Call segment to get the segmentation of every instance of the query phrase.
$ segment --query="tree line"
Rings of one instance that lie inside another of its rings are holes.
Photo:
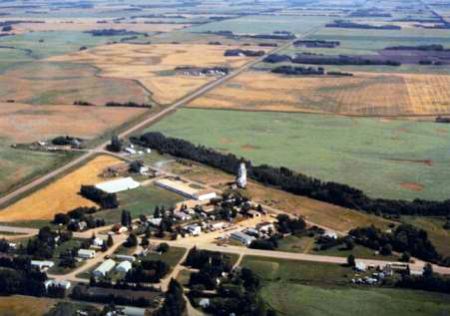
[[[241,161],[247,163],[248,177],[263,184],[272,186],[294,194],[308,197],[355,210],[381,215],[397,216],[402,215],[435,216],[450,216],[450,200],[440,201],[433,201],[418,199],[412,201],[374,198],[369,197],[361,190],[347,185],[334,182],[327,182],[301,174],[284,167],[276,167],[265,165],[253,166],[251,161],[242,159],[230,153],[224,154],[213,149],[195,145],[185,140],[167,137],[157,132],[150,132],[137,137],[132,137],[131,141],[142,146],[155,149],[162,153],[195,161],[221,170],[231,174],[235,173]]]

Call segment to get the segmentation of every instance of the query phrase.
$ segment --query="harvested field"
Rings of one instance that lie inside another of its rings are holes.
[[[31,194],[8,207],[0,211],[0,222],[36,220],[49,220],[53,218],[56,213],[67,212],[77,207],[84,206],[95,206],[94,203],[81,197],[78,193],[82,185],[95,184],[104,180],[98,176],[106,167],[120,162],[119,159],[109,156],[104,155],[95,158],[80,168],[49,184],[43,188]]]
[[[86,138],[92,138],[101,134],[112,127],[117,126],[143,113],[145,109],[131,108],[102,107],[65,106],[43,105],[33,105],[14,103],[0,103],[0,137],[5,137],[11,142],[29,142],[62,135],[71,135]]]
[[[50,104],[55,105],[68,104],[72,105],[76,101],[83,100],[98,105],[102,105],[109,101],[122,102],[133,101],[139,103],[143,103],[148,102],[150,93],[137,82],[129,79],[113,78],[103,78],[97,76],[98,70],[92,66],[72,63],[52,63],[36,61],[33,62],[17,64],[13,67],[10,67],[0,74],[0,100],[13,100],[20,102],[34,104]]]
[[[235,78],[227,84],[222,86],[191,102],[188,106],[195,108],[235,109],[251,111],[270,111],[293,112],[326,113],[361,116],[399,116],[436,115],[450,113],[450,92],[446,87],[450,86],[450,76],[438,75],[392,74],[355,73],[353,77],[290,77],[265,72],[249,71]]]
[[[234,46],[215,45],[167,44],[142,45],[124,44],[102,46],[88,50],[66,55],[51,57],[50,61],[70,62],[94,65],[101,70],[100,76],[107,78],[117,78],[137,80],[152,92],[153,101],[163,104],[171,103],[216,78],[212,76],[205,76],[201,77],[177,74],[174,73],[174,69],[181,66],[204,67],[222,66],[232,68],[240,67],[252,59],[248,57],[225,57],[224,53],[226,49],[238,48]],[[262,47],[250,47],[244,48],[261,50]]]

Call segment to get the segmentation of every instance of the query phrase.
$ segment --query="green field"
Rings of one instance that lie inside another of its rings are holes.
[[[405,315],[447,315],[450,311],[450,296],[438,293],[360,286],[350,286],[350,280],[355,274],[350,268],[332,264],[325,264],[284,260],[278,259],[246,256],[241,265],[249,268],[256,272],[262,280],[261,297],[266,304],[283,315],[319,316],[324,315],[384,315],[392,316]]]
[[[176,247],[170,247],[168,252],[164,253],[160,255],[155,253],[150,253],[144,258],[151,260],[161,260],[163,261],[173,268],[174,267],[178,264],[183,256],[186,252],[187,250],[186,248]]]
[[[26,182],[53,169],[57,166],[65,162],[74,157],[74,154],[62,154],[42,152],[14,149],[10,147],[10,144],[3,139],[0,139],[0,195],[12,190],[22,183]]]
[[[418,291],[406,290],[371,288],[325,288],[317,286],[310,286],[298,284],[289,284],[288,286],[283,282],[270,282],[262,288],[260,295],[266,303],[282,315],[303,316],[314,316],[331,315],[335,316],[360,315],[372,316],[381,315],[385,316],[440,315],[448,315],[450,312],[450,296],[448,295]]]
[[[288,31],[297,34],[304,34],[320,27],[331,21],[331,18],[322,16],[285,16],[281,15],[279,16],[247,16],[235,19],[231,19],[192,27],[186,30],[189,32],[205,32],[209,31],[213,32],[222,31],[231,31],[236,34],[270,34],[275,31]]]
[[[171,192],[152,185],[148,186],[144,186],[131,190],[118,193],[120,205],[119,209],[103,211],[96,214],[96,217],[105,219],[106,223],[109,224],[120,222],[121,216],[121,210],[124,209],[130,211],[133,218],[137,218],[140,214],[148,215],[152,215],[156,206],[164,206],[168,209],[184,199],[180,196]]]
[[[265,163],[276,166],[285,166],[305,174],[324,180],[348,184],[361,189],[373,197],[412,199],[417,198],[443,200],[449,197],[450,189],[447,184],[450,174],[448,148],[448,136],[450,132],[450,126],[442,124],[438,125],[434,123],[396,120],[387,121],[378,119],[300,114],[207,110],[191,109],[183,109],[148,129],[152,131],[159,131],[169,136],[181,138],[225,152],[230,152],[250,159],[256,164]],[[411,185],[417,186],[418,189],[412,190]]]

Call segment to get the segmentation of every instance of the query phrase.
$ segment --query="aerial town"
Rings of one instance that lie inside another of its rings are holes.
[[[450,315],[450,2],[446,0],[254,0],[64,0],[0,0],[0,316],[273,316],[324,315],[409,316]]]

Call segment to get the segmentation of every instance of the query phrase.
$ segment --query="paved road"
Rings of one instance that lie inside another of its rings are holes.
[[[124,138],[158,120],[172,112],[185,104],[190,102],[222,84],[225,82],[230,80],[260,62],[266,57],[264,55],[253,60],[227,75],[205,85],[157,113],[154,114],[142,121],[137,123],[118,135],[120,138]],[[23,194],[42,184],[47,182],[64,173],[71,168],[94,156],[96,154],[103,151],[108,142],[104,142],[93,149],[83,154],[75,159],[43,176],[36,179],[22,186],[16,190],[0,198],[0,207],[5,204],[19,197]],[[292,44],[292,42],[288,42],[268,52],[271,53],[275,53],[288,47]]]

